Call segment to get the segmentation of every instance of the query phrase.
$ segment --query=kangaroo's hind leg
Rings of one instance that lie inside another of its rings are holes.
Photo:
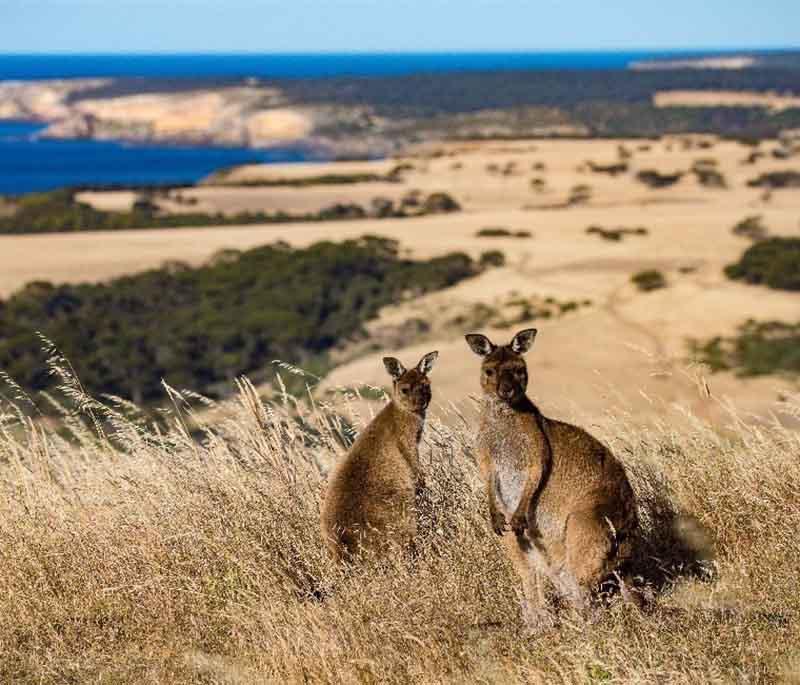
[[[555,627],[555,618],[547,603],[544,588],[545,579],[541,572],[534,556],[538,554],[527,539],[509,531],[502,536],[502,541],[505,551],[520,578],[522,585],[523,597],[521,603],[523,618],[529,631],[533,634],[539,634]]]
[[[614,567],[614,554],[613,533],[607,520],[593,510],[573,512],[568,518],[566,533],[566,552],[565,567],[559,575],[558,583],[562,593],[572,606],[587,618],[593,615],[593,593]]]

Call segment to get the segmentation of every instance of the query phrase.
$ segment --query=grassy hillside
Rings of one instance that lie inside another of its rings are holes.
[[[363,324],[384,305],[451,285],[475,274],[482,268],[464,254],[455,253],[422,262],[401,258],[395,241],[369,237],[340,243],[322,242],[297,251],[279,243],[243,252],[222,252],[207,265],[195,269],[179,263],[99,284],[57,285],[35,281],[0,304],[0,366],[28,390],[45,390],[53,385],[44,358],[38,351],[37,331],[55,342],[73,362],[87,388],[145,403],[161,395],[160,380],[215,396],[242,372],[261,375],[275,358],[325,369],[328,350],[347,339],[361,335]]]
[[[626,463],[636,489],[645,526],[646,566],[662,570],[647,614],[615,601],[597,624],[585,627],[566,611],[559,612],[560,627],[541,638],[528,637],[520,616],[515,577],[487,523],[483,491],[475,468],[470,422],[451,416],[455,429],[430,421],[421,448],[428,486],[420,503],[421,533],[417,562],[392,559],[380,567],[338,568],[323,553],[317,521],[326,468],[353,437],[340,417],[352,415],[348,404],[322,405],[310,411],[290,400],[265,408],[246,383],[236,401],[216,410],[227,417],[198,442],[188,437],[193,415],[180,395],[166,431],[149,430],[132,407],[105,408],[81,393],[80,386],[62,368],[69,395],[84,408],[83,416],[68,407],[60,421],[29,425],[4,401],[0,410],[0,681],[12,683],[359,683],[793,683],[800,675],[800,596],[797,591],[800,467],[798,435],[775,426],[756,431],[738,422],[725,438],[699,423],[690,433],[676,434],[665,424],[649,431],[631,430],[621,419],[601,436]],[[668,540],[711,555],[701,528],[706,528],[716,550],[716,563],[705,562],[706,580],[681,571]],[[110,428],[98,436],[93,418]]]

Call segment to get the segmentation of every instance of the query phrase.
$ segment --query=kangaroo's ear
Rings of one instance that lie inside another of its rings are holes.
[[[531,348],[537,333],[537,329],[532,328],[520,331],[515,335],[510,344],[511,350],[517,354],[524,354]]]
[[[495,350],[496,346],[485,336],[481,334],[467,334],[465,338],[472,351],[481,356],[487,356]]]
[[[417,366],[417,370],[424,375],[427,375],[431,371],[438,356],[438,351],[434,351],[425,355],[420,361]]]
[[[385,367],[390,376],[395,380],[399,379],[406,371],[406,370],[402,363],[397,359],[393,357],[384,357],[383,362]]]

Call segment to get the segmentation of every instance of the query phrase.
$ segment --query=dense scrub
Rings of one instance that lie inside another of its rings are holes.
[[[74,362],[87,388],[145,402],[161,395],[161,378],[177,386],[214,394],[218,383],[228,384],[238,373],[260,373],[276,358],[323,367],[328,350],[362,331],[362,325],[384,305],[407,297],[452,285],[481,269],[465,254],[453,254],[421,262],[399,258],[397,243],[377,237],[338,243],[322,242],[297,251],[279,243],[239,253],[227,252],[200,269],[176,264],[100,284],[60,285],[38,282],[30,284],[0,305],[0,366],[28,389],[41,390],[52,386],[43,356],[37,352],[37,330],[56,342]]]
[[[775,321],[760,322],[751,320],[740,326],[736,335],[728,337],[717,336],[707,341],[691,341],[690,346],[693,355],[706,364],[714,371],[733,370],[743,376],[753,376],[780,373],[796,375],[800,373],[800,323],[791,324]]]
[[[560,627],[545,636],[530,638],[521,619],[516,578],[488,525],[483,492],[474,461],[470,418],[452,414],[428,422],[420,451],[427,484],[420,501],[421,530],[414,564],[399,558],[353,568],[336,567],[323,552],[317,520],[326,471],[364,422],[348,400],[309,408],[288,396],[266,406],[244,381],[238,398],[212,408],[215,424],[190,408],[191,396],[172,393],[177,409],[166,415],[169,430],[151,430],[133,406],[104,406],[82,393],[76,381],[67,379],[73,401],[59,420],[28,424],[8,404],[0,405],[0,682],[45,685],[68,682],[149,683],[639,683],[794,682],[800,669],[800,600],[797,591],[800,467],[798,435],[775,425],[752,428],[735,417],[728,438],[698,421],[687,433],[667,426],[680,412],[665,405],[665,425],[637,430],[619,418],[596,431],[624,461],[639,500],[644,529],[641,550],[662,575],[647,614],[615,601],[597,623],[586,627],[566,610],[559,613]],[[716,549],[716,573],[699,580],[681,570],[670,543],[705,552],[709,533]]]
[[[800,290],[800,239],[774,237],[756,242],[745,251],[739,261],[726,267],[725,272],[728,278],[742,280],[751,284],[765,285],[774,289],[791,290]]]
[[[136,201],[131,210],[122,212],[99,210],[76,199],[76,191],[70,188],[27,195],[16,201],[14,210],[0,216],[0,233],[16,234],[85,231],[220,226],[322,221],[359,219],[369,217],[370,213],[360,205],[352,203],[337,203],[313,213],[293,214],[282,211],[271,213],[261,211],[232,214],[191,212],[179,213],[162,213],[154,202],[145,196]],[[460,211],[460,205],[447,193],[437,192],[420,199],[413,209],[402,206],[389,213],[371,213],[376,218],[413,216]]]

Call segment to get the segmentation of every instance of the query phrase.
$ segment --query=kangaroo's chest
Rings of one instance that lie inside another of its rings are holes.
[[[481,433],[481,448],[489,456],[495,476],[495,492],[498,503],[508,516],[514,513],[519,503],[528,478],[532,477],[538,480],[543,461],[542,446],[542,439],[537,430],[523,421],[518,419],[509,421],[503,425],[485,426]]]

